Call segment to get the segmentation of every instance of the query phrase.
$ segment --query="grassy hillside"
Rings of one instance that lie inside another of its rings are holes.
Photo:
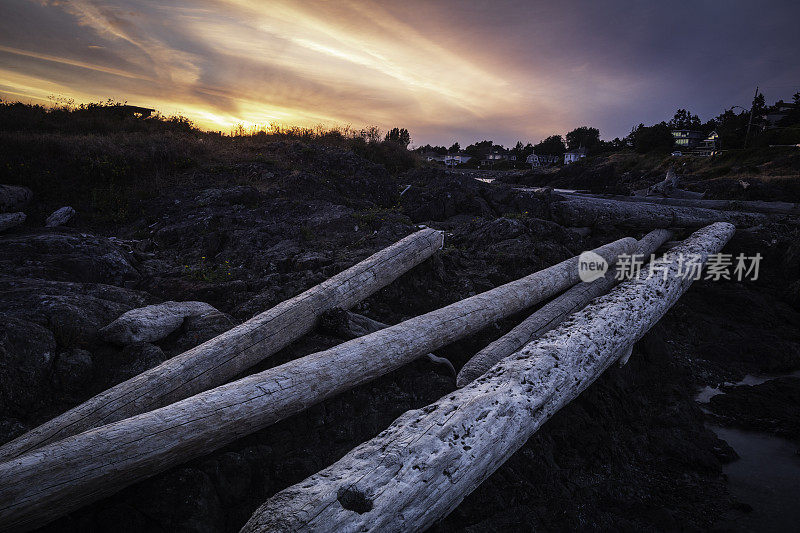
[[[693,157],[689,156],[677,157],[657,153],[640,154],[630,150],[590,157],[555,170],[545,171],[532,171],[514,180],[527,185],[590,190],[594,192],[629,194],[634,190],[644,188],[663,179],[667,170],[672,166],[682,178],[683,186],[691,190],[706,191],[709,198],[750,199],[800,201],[800,149],[791,147],[766,147],[744,150],[731,150],[710,158]]]
[[[269,187],[269,170],[286,171],[309,166],[335,180],[352,179],[354,164],[332,169],[329,162],[316,161],[319,150],[355,157],[380,166],[390,176],[421,164],[416,156],[397,143],[381,141],[375,133],[369,138],[349,130],[328,129],[278,128],[250,132],[240,129],[229,135],[199,131],[186,118],[156,116],[144,119],[118,113],[121,104],[109,103],[55,108],[0,102],[0,183],[24,185],[32,188],[38,200],[37,206],[43,213],[29,213],[36,217],[64,205],[72,205],[85,219],[99,223],[124,221],[134,214],[137,200],[159,195],[164,190],[179,183],[192,183],[212,176],[225,178],[233,184],[242,183]],[[277,145],[288,142],[297,144],[291,151]]]

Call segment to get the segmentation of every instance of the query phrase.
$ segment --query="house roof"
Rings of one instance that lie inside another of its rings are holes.
[[[586,148],[582,147],[580,147],[580,148],[566,152],[565,155],[569,154],[570,155],[585,155],[586,153]]]

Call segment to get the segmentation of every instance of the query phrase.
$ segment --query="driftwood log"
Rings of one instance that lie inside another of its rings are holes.
[[[645,189],[633,192],[635,196],[680,198],[687,199],[699,199],[703,197],[705,193],[685,190],[678,188],[679,182],[679,178],[672,167],[667,172],[664,180]]]
[[[576,397],[650,329],[689,287],[692,279],[677,275],[678,265],[677,254],[670,252],[665,256],[671,263],[668,278],[658,275],[646,280],[647,272],[602,296],[558,327],[501,362],[480,378],[423,409],[408,411],[377,437],[357,447],[333,465],[272,497],[256,511],[241,532],[292,531],[423,531],[452,510],[518,449],[553,414]],[[721,223],[697,231],[676,251],[701,254],[702,260],[721,249],[734,232],[733,225]]]
[[[599,199],[638,203],[645,203],[680,207],[709,209],[793,216],[800,216],[800,204],[788,202],[770,201],[719,200],[701,199],[684,199],[672,197],[667,198],[661,197],[630,196],[616,195],[598,195],[587,193],[569,192],[560,194],[569,198],[578,197],[584,198],[586,197]]]
[[[728,222],[738,227],[749,227],[762,224],[768,219],[762,214],[699,208],[626,202],[588,197],[569,196],[568,200],[554,203],[552,207],[554,218],[564,226],[616,226],[643,229],[670,228],[697,228],[717,222]]]
[[[321,313],[336,307],[348,308],[390,283],[402,274],[426,259],[443,245],[443,233],[430,229],[424,229],[410,235],[339,274],[291,299],[285,301],[223,334],[105,391],[69,411],[21,436],[0,448],[0,461],[4,461],[43,445],[81,432],[88,429],[167,405],[232,379],[248,368],[285,347],[314,328]]]
[[[209,452],[239,438],[299,412],[325,399],[383,375],[423,355],[483,328],[495,321],[525,309],[566,289],[578,282],[578,257],[563,262],[520,279],[401,323],[227,384],[164,407],[90,430],[42,447],[0,464],[0,523],[10,528],[31,528],[173,466]],[[624,238],[594,250],[609,262],[622,253],[632,251],[637,240]]]
[[[339,308],[324,313],[320,320],[320,326],[322,330],[326,332],[347,340],[363,336],[390,327],[388,325],[357,313]],[[456,372],[452,364],[447,358],[441,357],[431,353],[423,355],[429,360],[435,364],[445,367],[455,380]]]
[[[514,353],[525,345],[561,324],[569,315],[584,307],[593,299],[606,293],[619,282],[614,268],[610,268],[604,277],[588,283],[579,283],[549,302],[507,333],[474,355],[459,371],[456,381],[459,388],[466,385],[487,371],[498,362]],[[637,244],[635,254],[644,256],[644,262],[663,244],[672,237],[672,231],[659,229],[646,234]]]

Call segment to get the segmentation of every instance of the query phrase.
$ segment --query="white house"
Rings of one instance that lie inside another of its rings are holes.
[[[429,161],[445,162],[446,155],[438,154],[432,151],[426,151],[428,152],[423,152],[419,155]]]
[[[445,156],[444,163],[449,166],[456,166],[469,161],[472,157],[463,152],[459,152],[455,154],[449,154]]]
[[[581,147],[576,150],[569,151],[564,154],[564,163],[567,164],[572,163],[586,157],[586,148]]]
[[[526,162],[532,165],[532,168],[540,167],[550,165],[556,164],[559,160],[559,156],[555,155],[538,155],[534,153],[530,155],[526,158]]]

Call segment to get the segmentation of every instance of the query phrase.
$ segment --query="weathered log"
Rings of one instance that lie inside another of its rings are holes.
[[[646,229],[665,228],[697,228],[717,222],[729,222],[738,227],[746,227],[762,224],[768,219],[762,214],[662,205],[633,204],[628,202],[585,197],[570,196],[568,200],[554,203],[552,207],[554,218],[564,226],[617,226]]]
[[[0,464],[0,523],[17,528],[35,526],[182,462],[209,452],[234,440],[301,411],[325,399],[381,376],[438,348],[479,330],[497,320],[527,308],[566,289],[578,281],[578,259],[575,257],[536,273],[450,305],[334,347],[249,376],[161,408],[96,428],[42,447]],[[636,245],[635,239],[625,238],[594,250],[608,261]]]
[[[579,283],[549,302],[507,333],[474,355],[459,371],[456,381],[459,388],[466,385],[487,371],[498,362],[514,353],[525,345],[561,324],[569,315],[584,307],[593,299],[608,292],[620,281],[615,270],[611,267],[605,276],[588,283]],[[672,237],[672,231],[659,229],[649,233],[638,242],[633,253],[644,257],[644,262],[665,242]]]
[[[359,314],[338,308],[327,312],[321,317],[320,324],[322,329],[343,339],[351,339],[363,336],[389,327],[389,325]],[[448,359],[429,353],[423,356],[435,364],[443,366],[447,369],[454,379],[456,378],[456,371],[452,364]]]
[[[575,197],[590,198],[638,203],[644,203],[675,206],[680,207],[711,209],[780,215],[795,216],[800,216],[800,204],[796,203],[773,201],[748,201],[732,200],[686,199],[670,197],[608,195],[574,192],[565,192],[560,194],[569,198]]]
[[[3,446],[0,450],[0,461],[9,459],[32,449],[88,429],[167,405],[232,379],[248,368],[285,347],[314,328],[321,313],[335,307],[348,308],[390,283],[402,274],[431,256],[443,243],[443,233],[430,229],[425,229],[408,236],[341,273],[222,334],[102,393]]]
[[[21,212],[17,212],[15,213],[0,213],[0,232],[10,229],[19,225],[23,223],[26,219],[25,213]]]
[[[554,413],[576,397],[650,329],[691,285],[691,278],[676,275],[679,267],[676,253],[669,253],[670,269],[669,276],[656,275],[648,279],[645,270],[640,278],[625,282],[574,315],[563,324],[496,365],[484,376],[422,409],[408,411],[381,434],[351,451],[335,464],[270,498],[253,515],[241,532],[284,531],[423,531],[452,510],[518,449]],[[701,253],[701,261],[721,249],[735,229],[729,224],[715,224],[694,233],[679,250],[686,254]]]

